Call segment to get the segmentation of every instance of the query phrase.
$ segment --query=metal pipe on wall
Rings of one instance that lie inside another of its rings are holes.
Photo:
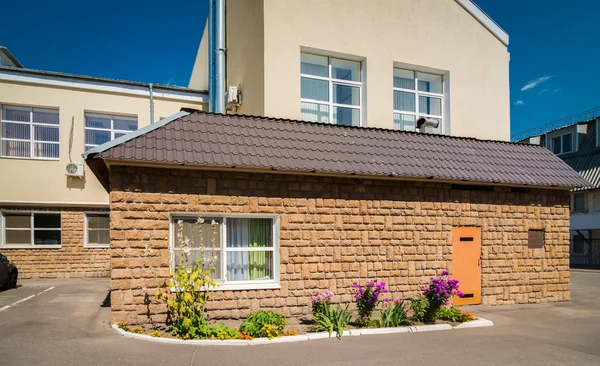
[[[214,112],[220,113],[224,113],[225,81],[225,53],[226,49],[225,42],[225,0],[216,0],[215,13],[215,79],[214,84],[215,90],[215,108]]]
[[[215,94],[216,90],[214,80],[215,72],[215,4],[215,0],[209,0],[208,25],[208,58],[209,70],[208,75],[209,79],[208,83],[209,95],[209,111],[214,113],[215,109]]]
[[[153,84],[151,83],[149,83],[149,90],[150,108],[150,123],[153,124],[154,122],[154,110],[153,91]]]

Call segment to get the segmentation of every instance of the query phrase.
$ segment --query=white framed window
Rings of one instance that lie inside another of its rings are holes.
[[[85,115],[85,150],[89,149],[115,139],[138,129],[138,122],[136,117],[92,113],[86,112]]]
[[[301,120],[329,123],[352,126],[362,126],[363,112],[363,79],[361,62],[301,52]]]
[[[573,152],[573,133],[566,133],[552,138],[552,151],[557,155]]]
[[[428,127],[425,132],[443,134],[444,114],[444,79],[442,75],[428,73],[398,68],[394,68],[393,73],[393,110],[394,130],[415,131],[417,121],[420,117],[424,117],[437,120],[439,124],[437,128]]]
[[[91,248],[110,248],[110,217],[109,213],[102,213],[90,212],[84,214],[84,247]]]
[[[211,213],[206,215],[173,214],[171,222],[171,269],[185,256],[182,248],[186,246],[184,242],[189,239],[190,257],[191,261],[202,260],[207,263],[213,255],[216,272],[213,276],[218,284],[217,290],[279,289],[280,260],[279,249],[279,216],[254,214],[250,215],[216,215]],[[214,251],[210,242],[213,237],[215,242]],[[201,239],[204,249],[199,248]],[[199,217],[203,219],[203,223],[198,222]],[[212,221],[216,221],[217,225],[213,226]],[[213,227],[217,231],[213,236]],[[200,226],[202,234],[200,238]]]
[[[28,158],[54,160],[59,159],[59,111],[54,109],[20,106],[15,106],[3,105],[1,109],[0,130],[1,128],[1,143],[0,156],[4,157],[19,158]]]
[[[61,227],[61,214],[53,212],[15,212],[11,211],[2,213],[2,247],[7,248],[60,248],[62,232]]]

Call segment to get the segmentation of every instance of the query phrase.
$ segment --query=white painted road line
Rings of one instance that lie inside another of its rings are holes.
[[[46,292],[55,288],[55,286],[53,286],[51,287],[46,289],[42,291],[37,294],[32,295],[28,297],[21,299],[9,305],[3,306],[5,307],[0,308],[0,311],[2,311],[6,310],[10,308],[26,301],[34,297],[42,294]]]

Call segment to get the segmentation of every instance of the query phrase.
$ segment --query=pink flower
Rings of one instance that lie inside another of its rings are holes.
[[[186,246],[182,248],[183,254],[188,258],[191,253],[191,251],[190,247]]]

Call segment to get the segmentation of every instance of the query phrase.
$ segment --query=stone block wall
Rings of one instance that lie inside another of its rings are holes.
[[[155,303],[143,303],[147,293],[151,295],[159,282],[169,277],[169,215],[174,212],[221,213],[267,213],[280,215],[280,290],[216,291],[209,306],[209,316],[214,319],[237,319],[257,309],[274,309],[292,317],[303,317],[310,314],[310,297],[329,289],[336,293],[335,302],[352,302],[352,282],[379,279],[387,282],[392,296],[406,298],[414,296],[419,286],[444,269],[452,270],[451,232],[453,227],[474,226],[481,228],[482,303],[488,305],[547,302],[569,300],[569,197],[567,191],[535,189],[528,190],[494,187],[489,191],[444,183],[338,178],[301,175],[226,172],[195,170],[123,167],[113,166],[111,170],[111,252],[112,273],[111,288],[112,320],[138,324],[165,321],[165,306]],[[545,229],[545,249],[527,249],[528,229]],[[147,255],[146,248],[152,248],[153,254]]]
[[[0,247],[0,251],[16,264],[19,271],[19,278],[63,278],[86,277],[110,277],[110,248],[84,248],[84,210],[77,208],[43,208],[21,207],[0,207],[0,211],[5,212],[13,211],[34,212],[48,211],[61,213],[61,248],[41,248],[13,249]],[[99,211],[95,209],[90,211]]]

